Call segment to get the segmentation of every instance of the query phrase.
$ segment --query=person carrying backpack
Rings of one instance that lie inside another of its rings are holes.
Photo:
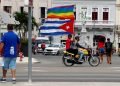
[[[111,64],[111,60],[112,52],[112,42],[110,42],[110,38],[107,38],[107,42],[105,43],[105,47],[107,59],[107,63],[110,64]]]

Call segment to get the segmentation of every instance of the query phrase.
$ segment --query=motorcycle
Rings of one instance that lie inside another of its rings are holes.
[[[75,64],[83,64],[83,63],[88,61],[89,65],[92,65],[90,66],[95,67],[99,65],[100,64],[100,60],[98,56],[94,55],[92,55],[92,53],[89,49],[85,50],[87,49],[81,49],[81,50],[84,54],[82,58],[82,62],[79,61],[79,57],[81,56],[77,55],[74,55],[74,54],[67,51],[64,51],[64,54],[62,59],[65,66],[73,66]]]

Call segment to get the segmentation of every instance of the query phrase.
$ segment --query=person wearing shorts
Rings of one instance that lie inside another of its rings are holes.
[[[3,50],[3,54],[2,52],[4,65],[3,68],[3,74],[1,80],[2,82],[6,82],[6,78],[8,78],[6,76],[8,68],[9,69],[11,69],[12,78],[12,82],[15,83],[16,83],[16,59],[18,54],[20,41],[18,37],[13,31],[13,25],[8,24],[8,32],[4,34],[1,40],[1,45],[0,46],[2,46],[0,50],[4,49]]]
[[[99,53],[98,51],[100,59],[100,63],[104,62],[103,61],[103,56],[105,51],[104,46],[105,45],[104,42],[100,41],[98,43],[98,49]]]

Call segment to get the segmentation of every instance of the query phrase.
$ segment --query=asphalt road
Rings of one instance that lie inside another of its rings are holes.
[[[33,55],[33,57],[40,61],[40,63],[33,63],[32,77],[33,81],[41,81],[48,82],[46,81],[67,82],[72,82],[70,81],[79,82],[120,82],[120,57],[116,56],[113,56],[112,63],[111,65],[106,63],[106,57],[104,57],[104,62],[98,66],[96,67],[92,67],[87,63],[80,65],[75,65],[72,67],[66,67],[62,62],[62,56],[55,56],[49,55],[45,56],[41,54]],[[28,77],[27,78],[28,74],[28,65],[27,63],[25,64],[18,64],[17,69],[17,77],[18,81],[27,81]],[[8,77],[10,78],[10,70],[8,73]],[[0,74],[1,76],[1,72],[0,70]]]

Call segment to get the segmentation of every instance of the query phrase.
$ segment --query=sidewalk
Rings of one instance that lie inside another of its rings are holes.
[[[34,82],[30,84],[26,82],[19,82],[15,84],[10,83],[12,82],[7,82],[5,83],[0,83],[0,86],[120,86],[120,83],[116,82]]]
[[[21,60],[23,61],[20,61],[20,57],[17,57],[17,63],[20,64],[24,63],[28,63],[28,57],[25,57]],[[39,63],[41,61],[36,60],[38,59],[32,58],[32,63]]]

